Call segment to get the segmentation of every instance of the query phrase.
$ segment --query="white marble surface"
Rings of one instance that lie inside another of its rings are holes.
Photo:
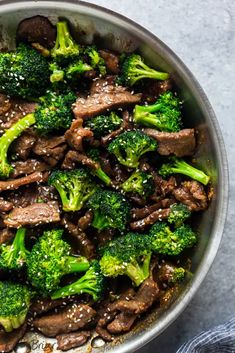
[[[204,89],[217,115],[225,140],[230,168],[230,200],[228,216],[223,239],[215,261],[210,271],[200,289],[186,310],[166,332],[139,351],[139,353],[174,353],[182,343],[201,331],[219,323],[221,323],[235,315],[235,197],[235,147],[234,143],[235,125],[235,0],[229,0],[114,0],[89,0],[95,4],[104,6],[131,18],[151,31],[167,44],[179,56],[195,75]]]

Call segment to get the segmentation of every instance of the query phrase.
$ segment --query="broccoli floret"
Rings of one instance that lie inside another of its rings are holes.
[[[89,46],[85,48],[84,54],[88,56],[90,65],[91,65],[92,69],[97,70],[99,71],[100,75],[104,76],[107,73],[104,59],[101,57],[96,47],[93,45],[94,46]]]
[[[94,214],[93,220],[92,222],[92,226],[100,230],[110,228],[115,228],[121,231],[125,229],[127,223],[130,217],[130,206],[127,200],[123,196],[123,195],[118,192],[99,189],[90,197],[87,204],[92,210]]]
[[[166,177],[172,174],[182,174],[187,176],[205,185],[207,185],[210,179],[211,178],[202,171],[190,165],[185,161],[182,159],[174,157],[170,157],[169,159],[169,163],[167,163],[163,164],[158,172],[161,176]]]
[[[127,233],[125,236],[117,238],[108,243],[101,251],[102,256],[100,262],[101,270],[104,276],[112,277],[116,277],[120,275],[127,275],[131,279],[135,286],[139,286],[145,279],[149,277],[150,271],[151,250],[150,249],[151,242],[149,237],[145,235],[136,233]]]
[[[28,114],[28,115],[24,117],[18,121],[8,129],[5,132],[0,138],[0,177],[1,179],[5,179],[9,177],[11,172],[13,171],[13,167],[9,164],[7,156],[9,148],[12,142],[26,129],[31,125],[35,123],[35,119],[33,114]]]
[[[96,301],[101,300],[105,290],[105,279],[100,270],[100,266],[98,260],[93,260],[90,267],[85,274],[81,278],[74,282],[64,287],[60,288],[51,295],[52,300],[56,299],[63,298],[68,296],[84,294],[88,294],[92,296],[93,300]]]
[[[109,185],[111,184],[111,180],[109,176],[103,171],[101,167],[100,152],[97,148],[88,148],[86,152],[89,158],[90,158],[96,162],[99,167],[96,169],[91,170],[91,173],[95,176],[96,176],[101,180],[107,185]]]
[[[91,129],[94,134],[95,138],[100,138],[105,135],[106,135],[119,128],[122,122],[122,119],[114,112],[112,112],[108,115],[100,115],[90,119],[85,122],[85,126]]]
[[[174,224],[176,226],[174,227],[179,227],[191,216],[191,212],[186,205],[185,205],[181,203],[179,204],[174,204],[170,206],[170,213],[167,220],[170,224]]]
[[[134,111],[133,117],[135,122],[140,125],[150,127],[154,127],[160,131],[175,132],[179,131],[181,129],[182,125],[180,107],[179,99],[172,94],[172,92],[166,92],[160,96],[156,103],[152,105],[145,106],[136,105]]]
[[[52,72],[50,76],[50,79],[51,83],[55,83],[59,82],[64,81],[65,72],[64,71],[56,62],[51,62],[53,63],[50,63],[49,67]]]
[[[10,245],[2,244],[0,247],[0,268],[10,270],[17,270],[22,268],[26,261],[27,254],[29,253],[27,249],[26,251],[25,244],[25,238],[26,230],[25,228],[21,228],[17,230],[13,243]]]
[[[184,268],[180,267],[176,268],[175,268],[171,275],[169,279],[169,283],[175,284],[176,283],[181,281],[185,278],[186,272],[186,270]]]
[[[55,60],[61,64],[66,64],[71,61],[71,59],[77,58],[80,52],[80,48],[79,46],[74,40],[71,35],[68,27],[68,23],[64,21],[60,21],[56,23],[57,29],[57,33],[56,42],[54,47],[51,51],[51,55]]]
[[[140,157],[147,152],[157,150],[157,142],[152,138],[148,136],[139,130],[134,130],[132,131],[127,131],[121,134],[117,137],[109,144],[108,149],[109,152],[114,154],[120,163],[128,167],[133,168],[137,168],[138,166]]]
[[[77,211],[81,209],[84,205],[84,204],[93,193],[96,189],[96,185],[95,181],[91,178],[90,174],[83,168],[79,168],[71,171],[63,171],[59,170],[53,171],[49,178],[48,183],[56,188],[60,195],[64,211]]]
[[[68,78],[70,80],[74,78],[78,78],[82,74],[85,72],[92,70],[92,66],[89,65],[81,60],[78,61],[73,63],[71,63],[66,69],[66,78]]]
[[[49,90],[46,95],[40,98],[40,102],[34,113],[36,122],[36,127],[38,131],[42,134],[47,134],[53,131],[62,129],[66,129],[70,127],[73,117],[71,106],[76,100],[76,96],[71,90],[65,94],[57,94]]]
[[[169,255],[173,255],[175,256],[180,254],[184,249],[192,247],[196,243],[197,237],[195,233],[192,230],[189,225],[183,225],[175,230],[173,232],[170,228],[165,222],[157,222],[152,226],[150,230],[150,234],[152,246],[152,251],[156,252],[160,254]]]
[[[31,297],[32,297],[32,293],[28,287],[24,285],[7,281],[2,281],[0,284],[0,323],[3,327],[6,332],[10,332],[20,327],[24,323],[29,309]]]
[[[136,170],[121,186],[121,187],[126,193],[131,192],[138,193],[141,197],[145,198],[152,194],[154,190],[154,186],[153,177],[152,175],[144,171]]]
[[[63,230],[58,229],[54,230],[44,231],[43,235],[39,239],[35,244],[27,258],[27,272],[28,278],[31,283],[41,294],[45,296],[56,290],[59,286],[60,281],[63,276],[70,273],[86,271],[89,267],[89,261],[84,257],[80,257],[70,256],[71,249],[68,243],[62,240]]]
[[[0,53],[0,91],[11,96],[17,96],[30,99],[38,97],[46,92],[49,82],[49,78],[50,74],[47,59],[45,58],[34,49],[26,44],[21,43],[14,52]]]
[[[133,86],[137,81],[148,78],[148,79],[165,80],[169,78],[169,74],[168,73],[160,72],[156,70],[151,68],[145,64],[143,58],[139,55],[138,55],[134,53],[125,58],[121,67],[121,73],[118,82],[119,82],[127,86]]]

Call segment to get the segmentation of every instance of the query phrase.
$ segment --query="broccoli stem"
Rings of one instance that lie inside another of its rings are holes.
[[[147,255],[146,255],[143,262],[141,266],[136,262],[133,264],[134,263],[129,263],[126,268],[126,275],[131,279],[135,286],[139,286],[149,275],[149,268],[151,257],[151,253]]]
[[[202,171],[190,165],[186,162],[183,160],[177,160],[174,164],[171,169],[173,173],[176,173],[183,174],[195,180],[196,180],[205,185],[207,185],[210,179],[211,178]]]
[[[136,67],[135,72],[139,75],[138,80],[143,79],[141,78],[146,78],[146,77],[159,80],[165,80],[169,78],[169,74],[168,73],[160,72],[154,69],[152,69],[142,62],[141,63],[140,61],[139,66]]]
[[[23,313],[17,317],[7,318],[3,319],[2,317],[1,320],[1,324],[6,332],[11,332],[15,329],[19,328],[24,322],[26,318],[27,312],[25,313]]]
[[[64,48],[75,45],[72,39],[68,30],[67,23],[65,22],[58,22],[57,25],[57,33],[56,46],[63,48]]]
[[[13,169],[11,165],[7,162],[7,154],[9,147],[14,140],[27,128],[35,123],[35,119],[34,114],[29,114],[22,118],[12,126],[8,129],[5,132],[0,138],[0,176],[4,178],[8,178]]]
[[[111,180],[107,174],[100,168],[99,168],[95,170],[94,174],[107,185],[110,185],[111,184]]]
[[[87,271],[90,265],[88,260],[84,257],[79,257],[69,256],[66,258],[67,262],[64,268],[64,273],[67,274],[77,272],[83,272]]]
[[[98,229],[101,230],[105,228],[107,227],[105,226],[109,226],[108,225],[107,221],[106,216],[101,213],[97,211],[94,212],[94,217],[92,223],[92,225],[93,227]]]

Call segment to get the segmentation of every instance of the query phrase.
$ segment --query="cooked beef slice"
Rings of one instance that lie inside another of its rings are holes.
[[[26,331],[27,326],[25,323],[24,325],[17,329],[16,329],[10,333],[0,332],[0,352],[11,352],[24,335]]]
[[[158,210],[162,208],[166,208],[170,206],[173,202],[173,200],[166,198],[167,199],[163,199],[158,202],[151,205],[147,205],[142,208],[136,208],[132,209],[131,213],[133,219],[138,219],[136,220],[142,219],[153,213],[153,212]]]
[[[164,219],[168,218],[168,217],[170,213],[170,208],[167,208],[163,209],[159,209],[153,212],[146,217],[144,218],[131,223],[130,224],[131,229],[135,231],[138,231],[146,229],[148,226],[153,224],[159,220],[160,221]]]
[[[104,59],[107,70],[108,73],[113,74],[118,74],[120,70],[119,65],[119,56],[116,54],[108,50],[104,50],[106,49],[102,50],[99,50],[99,52],[100,56]]]
[[[48,18],[41,16],[38,15],[30,18],[27,18],[21,21],[18,26],[16,36],[17,36],[17,40],[21,41],[25,41],[31,43],[38,43],[48,48],[52,48],[54,45],[56,37],[56,29],[49,20]]]
[[[70,350],[70,349],[82,346],[83,345],[87,342],[91,335],[91,332],[89,331],[80,331],[78,332],[71,333],[67,334],[64,334],[56,336],[58,349],[64,351]]]
[[[34,314],[35,316],[49,311],[52,309],[62,306],[66,306],[69,301],[71,301],[70,299],[66,298],[61,299],[53,300],[49,298],[39,298],[41,299],[36,299],[33,303],[30,308],[30,312]]]
[[[161,81],[153,80],[146,82],[146,84],[143,91],[143,101],[149,103],[147,104],[151,104],[155,103],[159,96],[160,95],[167,91],[171,90],[172,88],[172,80],[170,79],[166,79],[168,80]]]
[[[9,97],[1,93],[0,94],[0,117],[2,117],[5,113],[9,111],[11,107],[11,101]]]
[[[71,147],[79,151],[83,151],[83,147],[82,143],[84,138],[90,138],[93,136],[93,132],[88,128],[85,128],[81,125],[83,125],[83,119],[79,118],[77,118],[77,119],[73,121],[70,128],[66,131],[65,136],[66,140]]]
[[[194,129],[184,129],[178,132],[169,133],[167,132],[161,132],[150,128],[142,129],[146,134],[155,139],[158,143],[158,148],[157,150],[160,155],[168,156],[169,155],[174,155],[178,157],[189,156],[193,155],[196,145],[195,134]]]
[[[37,318],[33,322],[33,326],[42,333],[46,336],[51,337],[55,337],[61,334],[69,333],[80,329],[86,327],[90,324],[93,323],[96,315],[96,311],[88,305],[82,304],[78,305],[74,304],[71,306],[67,307],[56,313],[51,314]]]
[[[125,108],[123,107],[134,105],[140,102],[141,98],[141,94],[133,94],[126,89],[126,87],[118,86],[113,83],[107,80],[100,79],[95,81],[91,90],[90,94],[86,98],[78,97],[74,105],[73,111],[76,118],[88,118],[105,112],[113,109],[120,108]]]
[[[64,158],[64,155],[67,148],[66,141],[64,136],[58,136],[48,137],[40,136],[33,148],[33,152],[37,155],[42,157],[45,161],[47,163],[51,166],[54,167],[58,162]]]
[[[13,207],[13,206],[12,202],[4,200],[1,196],[0,198],[0,212],[9,212]]]
[[[29,155],[33,148],[38,138],[37,134],[36,133],[33,129],[28,129],[22,133],[17,139],[14,143],[13,141],[12,149],[16,156],[22,158],[20,159],[26,160],[29,156]]]
[[[94,259],[96,256],[96,250],[94,245],[85,233],[85,232],[78,228],[80,227],[76,225],[71,222],[66,215],[65,215],[62,220],[62,224],[73,238],[76,242],[81,254],[89,259]]]
[[[15,235],[15,234],[12,230],[8,228],[3,228],[5,229],[0,230],[0,244],[6,244],[10,243],[13,239]]]
[[[70,170],[75,168],[77,162],[78,163],[83,165],[93,170],[95,170],[99,168],[99,164],[84,154],[80,152],[72,150],[71,150],[69,151],[68,151],[62,164],[62,169],[70,169]]]
[[[141,285],[133,299],[128,300],[126,299],[119,300],[110,305],[110,310],[112,311],[116,311],[116,310],[132,314],[138,314],[138,315],[148,310],[157,299],[159,299],[160,292],[159,288],[157,284],[152,278],[148,278]]]
[[[180,187],[174,190],[173,193],[174,197],[180,202],[181,202],[189,207],[188,208],[192,211],[198,211],[205,210],[208,206],[208,199],[204,188],[203,185],[196,181],[184,181],[186,182],[182,182]]]
[[[116,230],[111,228],[109,229],[105,229],[98,232],[97,233],[97,237],[98,245],[101,247],[107,243],[109,241],[111,241],[116,233]]]
[[[34,159],[29,159],[25,161],[17,161],[12,163],[14,170],[11,174],[11,178],[16,178],[22,175],[28,175],[32,173],[33,172],[42,172],[49,169],[49,166],[44,162]]]
[[[93,218],[93,212],[90,210],[88,210],[85,214],[85,215],[80,218],[79,217],[78,223],[78,227],[83,231],[84,231],[91,225]]]
[[[157,277],[159,281],[167,284],[171,282],[172,282],[173,276],[173,274],[177,267],[173,264],[169,262],[165,262],[159,266],[159,269],[157,273]]]
[[[10,98],[9,105],[10,103],[10,109],[3,114],[0,119],[0,132],[2,132],[5,130],[10,128],[10,127],[24,116],[30,113],[33,113],[35,109],[37,104],[33,102],[23,101],[25,100],[20,99]]]
[[[22,186],[25,185],[31,184],[31,183],[47,181],[48,177],[48,173],[39,172],[35,172],[33,173],[28,175],[17,179],[8,180],[4,181],[0,181],[0,192],[7,190],[13,190],[17,189]]]
[[[155,172],[152,173],[152,174],[154,178],[155,190],[154,194],[162,197],[172,193],[174,189],[178,188],[177,187],[177,184],[176,179],[172,176],[167,180],[164,179]]]
[[[104,341],[111,342],[113,340],[113,336],[108,332],[106,328],[99,326],[96,327],[96,332]]]
[[[24,208],[14,208],[7,216],[4,220],[4,223],[6,226],[16,228],[29,225],[31,226],[35,225],[51,223],[60,221],[60,213],[58,203],[52,201],[47,203],[35,203],[28,206]]]
[[[132,314],[124,312],[120,312],[110,324],[108,324],[107,329],[111,334],[119,334],[123,332],[129,332],[134,323],[138,316],[137,314]]]

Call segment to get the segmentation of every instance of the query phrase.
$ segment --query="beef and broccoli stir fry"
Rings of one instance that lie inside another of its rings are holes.
[[[168,305],[181,282],[190,272],[188,249],[197,243],[197,235],[192,226],[192,213],[205,210],[208,206],[208,184],[211,178],[193,163],[196,141],[194,128],[184,128],[183,103],[174,90],[174,85],[169,74],[150,67],[138,53],[117,53],[91,45],[84,45],[75,41],[68,23],[63,20],[53,26],[46,17],[37,16],[23,21],[18,26],[15,50],[0,53],[0,265],[0,352],[10,352],[28,330],[35,330],[48,337],[56,338],[59,350],[67,350],[86,343],[94,331],[106,341],[132,329],[139,318],[153,305],[158,307]]]

